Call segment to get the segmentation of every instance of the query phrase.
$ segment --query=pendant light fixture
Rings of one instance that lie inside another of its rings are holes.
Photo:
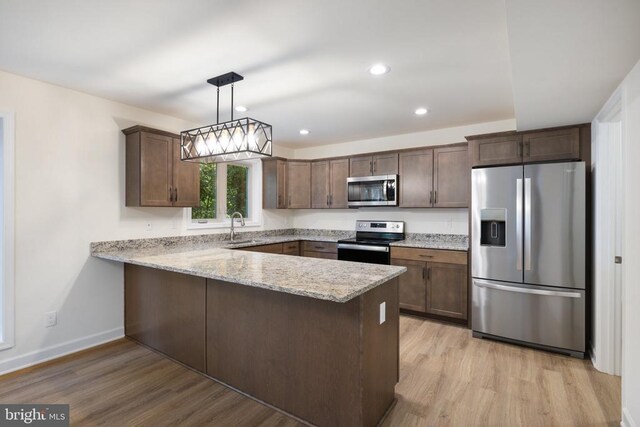
[[[192,161],[201,163],[224,162],[243,160],[264,157],[272,157],[272,126],[268,124],[247,117],[234,120],[233,115],[234,110],[233,97],[234,83],[243,80],[243,76],[234,72],[230,72],[207,80],[208,83],[217,87],[216,124],[188,130],[181,132],[181,159],[185,161]],[[219,123],[219,109],[220,87],[231,84],[231,121]]]

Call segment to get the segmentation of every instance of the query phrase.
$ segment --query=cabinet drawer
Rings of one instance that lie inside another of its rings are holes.
[[[317,258],[330,259],[337,260],[337,253],[322,252],[312,251],[304,251],[303,256],[306,257],[312,257]]]
[[[337,243],[329,242],[323,242],[305,241],[303,245],[303,250],[305,251],[325,252],[332,253],[337,253]]]
[[[243,248],[239,248],[240,250],[249,251],[268,253],[283,254],[283,243],[278,243],[274,244],[255,246],[247,247]]]
[[[282,244],[282,252],[283,254],[294,255],[299,255],[300,250],[300,246],[298,241],[294,241],[296,242],[287,242]]]
[[[415,260],[421,261],[457,264],[467,264],[467,251],[461,251],[440,250],[428,249],[412,248],[400,247],[391,247],[391,258]]]

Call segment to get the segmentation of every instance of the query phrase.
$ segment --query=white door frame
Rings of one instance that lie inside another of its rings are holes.
[[[591,352],[593,364],[598,370],[615,375],[621,375],[622,335],[622,318],[623,314],[622,301],[623,283],[621,265],[613,263],[616,256],[623,256],[622,251],[624,234],[623,229],[623,157],[623,144],[624,132],[622,116],[622,93],[617,89],[592,123],[593,187],[593,249],[592,323],[593,327]]]
[[[14,227],[15,205],[15,117],[13,113],[0,111],[0,118],[3,124],[2,145],[0,146],[2,163],[2,197],[0,201],[2,212],[0,225],[2,229],[1,250],[2,255],[1,259],[0,290],[2,294],[2,329],[0,333],[0,351],[15,346],[15,263],[14,249],[15,231]]]

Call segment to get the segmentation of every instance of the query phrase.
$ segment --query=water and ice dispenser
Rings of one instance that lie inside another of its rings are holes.
[[[491,246],[506,247],[506,209],[481,209],[480,215],[481,223],[481,246]]]

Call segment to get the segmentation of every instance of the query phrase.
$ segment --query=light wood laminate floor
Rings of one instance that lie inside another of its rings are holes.
[[[401,378],[396,388],[397,404],[384,422],[384,426],[577,426],[620,425],[620,378],[600,373],[593,368],[590,362],[487,340],[473,339],[468,329],[405,316],[401,316]],[[29,369],[0,377],[0,403],[70,403],[73,425],[163,425],[278,426],[301,425],[296,421],[221,385],[129,340],[121,340],[104,346]]]

